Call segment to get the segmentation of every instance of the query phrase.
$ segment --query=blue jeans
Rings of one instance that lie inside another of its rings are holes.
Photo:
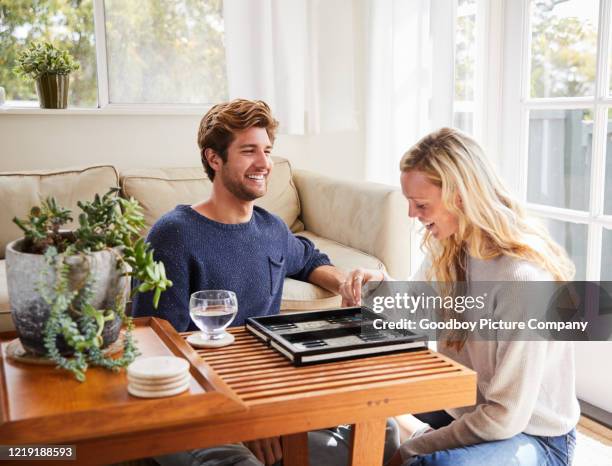
[[[505,440],[486,442],[474,445],[439,451],[427,455],[417,456],[406,462],[403,466],[484,466],[494,465],[498,466],[510,465],[533,466],[568,466],[572,464],[576,438],[575,428],[568,433],[560,436],[552,437],[535,436],[522,433]],[[439,428],[450,423],[453,418],[443,411],[415,416],[428,423],[434,428]]]

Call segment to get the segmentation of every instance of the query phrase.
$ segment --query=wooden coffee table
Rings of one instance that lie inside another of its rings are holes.
[[[184,341],[189,333],[178,334],[167,321],[151,318],[139,318],[135,333],[141,352],[146,356],[172,354],[183,357],[191,363],[191,390],[175,397],[147,400],[128,395],[126,373],[113,374],[97,368],[89,369],[86,383],[76,382],[70,375],[47,366],[34,366],[5,359],[5,350],[11,335],[5,334],[1,340],[0,379],[0,443],[7,445],[40,444],[76,444],[77,459],[69,464],[104,464],[184,450],[282,435],[285,465],[307,465],[306,431],[343,424],[354,424],[352,464],[368,466],[382,463],[386,417],[408,413],[416,413],[474,404],[476,400],[476,373],[429,349],[311,366],[294,367],[281,356],[241,328],[229,329],[237,339],[234,345],[218,349],[196,350]]]

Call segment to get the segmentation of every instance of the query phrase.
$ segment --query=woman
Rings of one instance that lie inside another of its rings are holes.
[[[571,465],[575,438],[575,426],[579,417],[579,407],[575,396],[573,349],[571,342],[525,341],[477,341],[466,334],[454,333],[438,344],[438,350],[478,372],[477,405],[429,414],[418,419],[410,416],[407,426],[412,435],[400,447],[390,464],[397,465],[496,465],[509,464],[532,465]],[[564,250],[553,241],[546,231],[529,223],[521,207],[505,189],[475,141],[457,130],[444,128],[423,138],[404,155],[400,163],[402,192],[409,202],[409,216],[418,219],[426,229],[422,244],[428,256],[413,280],[449,283],[446,293],[452,293],[452,283],[486,281],[564,281],[573,278],[574,267]],[[390,279],[379,271],[358,269],[352,272],[341,288],[346,304],[360,303],[361,285],[371,280]],[[526,298],[519,293],[510,293],[497,298],[495,312],[504,315],[520,306],[527,306]]]

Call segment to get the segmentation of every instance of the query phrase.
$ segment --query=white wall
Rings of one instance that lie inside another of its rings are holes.
[[[602,342],[575,342],[576,366],[576,386],[578,398],[607,411],[612,413],[612,398],[610,395],[610,388],[612,385],[612,371],[605,369],[610,366],[610,357],[612,350],[610,341]]]
[[[0,171],[46,169],[99,164],[111,164],[121,168],[167,166],[190,166],[199,165],[199,154],[196,141],[196,135],[200,117],[195,115],[157,115],[153,116],[131,115],[30,115],[0,114]],[[344,178],[363,179],[363,148],[361,130],[355,130],[304,136],[278,135],[273,154],[290,159],[293,166]]]
[[[103,163],[113,164],[121,168],[157,166],[179,166],[198,165],[199,159],[196,137],[199,120],[198,115],[76,115],[0,115],[0,138],[3,142],[0,169],[5,170],[47,168]]]
[[[82,115],[0,115],[0,139],[2,143],[0,169],[5,170],[60,168],[67,166],[98,164],[112,164],[122,168],[132,167],[197,165],[198,161],[197,146],[195,142],[198,118],[193,116]]]

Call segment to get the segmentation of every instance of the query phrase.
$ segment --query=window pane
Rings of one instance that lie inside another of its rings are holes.
[[[474,98],[473,89],[475,58],[476,53],[475,46],[476,20],[476,0],[459,0],[457,10],[456,30],[455,41],[455,99],[461,101],[473,101]]]
[[[579,210],[588,210],[593,123],[590,110],[535,110],[530,112],[527,198],[529,202]]]
[[[531,8],[531,97],[571,97],[593,95],[596,69],[596,50],[599,1],[595,0],[572,0],[566,1],[532,0]]]
[[[197,1],[193,0],[106,0],[105,5],[110,101],[114,103],[180,103],[203,104],[226,100],[227,86],[223,40],[222,0]]]
[[[601,271],[600,281],[612,281],[612,267],[609,265],[612,264],[612,230],[603,228],[602,243]]]
[[[612,215],[612,108],[608,110],[608,116],[606,140],[606,152],[605,175],[604,204],[604,210],[605,214]]]
[[[93,5],[92,0],[77,1],[73,0],[42,0],[34,1],[12,0],[2,0],[0,8],[0,85],[5,88],[8,105],[27,105],[38,106],[38,101],[34,81],[22,79],[12,71],[16,63],[16,57],[31,41],[49,41],[60,47],[67,49],[80,63],[80,69],[70,74],[69,97],[69,106],[97,106],[97,88],[93,14]]]
[[[578,224],[549,219],[542,219],[553,239],[564,248],[575,265],[576,269],[576,274],[574,280],[586,280],[586,257],[587,239],[588,229],[586,224]]]
[[[467,112],[468,108],[473,109],[474,91],[474,80],[476,49],[476,0],[458,0],[455,36],[455,58],[454,105],[453,126],[469,134],[473,133],[473,110]]]

